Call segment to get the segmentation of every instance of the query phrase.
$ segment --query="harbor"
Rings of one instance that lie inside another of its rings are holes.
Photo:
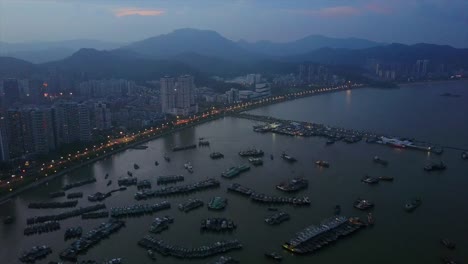
[[[28,204],[40,202],[65,202],[69,192],[49,200],[49,193],[57,192],[68,182],[76,182],[95,177],[97,182],[78,187],[70,191],[83,193],[84,199],[79,199],[79,207],[87,207],[91,203],[85,198],[99,191],[104,193],[116,185],[118,179],[126,176],[129,167],[138,181],[149,180],[156,191],[157,175],[177,175],[186,174],[183,182],[171,183],[173,187],[191,185],[211,177],[219,181],[220,188],[212,188],[187,194],[179,193],[162,198],[173,204],[172,208],[149,215],[126,218],[126,228],[104,240],[86,253],[78,256],[78,261],[94,260],[98,263],[118,257],[125,263],[150,263],[147,252],[136,244],[148,231],[153,218],[168,215],[175,219],[168,229],[158,234],[157,238],[173,246],[180,245],[187,249],[235,238],[243,243],[242,249],[216,254],[201,260],[192,259],[193,264],[213,263],[222,255],[231,257],[242,262],[273,263],[273,259],[264,256],[275,251],[283,257],[283,262],[302,263],[356,262],[363,253],[372,262],[378,262],[380,256],[385,255],[393,262],[402,259],[414,262],[421,261],[432,264],[440,263],[440,256],[463,261],[467,241],[452,230],[463,230],[463,222],[453,217],[452,207],[462,208],[463,195],[456,191],[466,183],[462,173],[466,165],[460,152],[445,149],[441,156],[433,152],[423,155],[417,151],[406,151],[400,148],[383,148],[377,143],[365,143],[365,138],[356,144],[337,141],[327,146],[327,137],[292,137],[269,133],[255,133],[251,128],[259,123],[249,120],[228,117],[205,125],[179,132],[166,138],[150,142],[145,150],[129,150],[65,176],[63,181],[56,179],[4,205],[4,214],[14,216],[14,223],[0,227],[5,237],[18,232],[23,237],[24,219],[40,215],[56,215],[73,209],[61,208],[40,210],[27,208]],[[283,244],[293,238],[295,233],[312,224],[320,224],[323,219],[334,214],[335,205],[340,205],[340,213],[347,216],[358,216],[364,220],[370,211],[375,221],[374,225],[345,239],[340,238],[310,255],[301,257],[282,248]],[[44,262],[59,260],[59,254],[68,244],[63,244],[64,233],[67,227],[82,226],[85,234],[107,219],[82,220],[82,216],[60,221],[61,230],[26,237],[18,246],[18,253],[7,255],[6,259],[15,263],[23,250],[27,250],[36,245],[48,244],[53,250]],[[241,157],[238,153],[252,148],[264,150],[263,166],[252,168],[250,172],[233,179],[226,179],[220,176],[221,172],[232,166],[249,162],[248,157]],[[239,227],[232,233],[214,234],[210,232],[200,233],[200,220],[215,217],[232,219]],[[104,200],[108,209],[99,209],[96,213],[104,212],[110,208],[132,206],[137,189],[136,185]],[[255,202],[250,198],[251,193],[264,194],[268,197],[308,197],[311,205],[290,207],[284,203]],[[289,193],[276,189],[277,184],[297,178],[307,179],[309,186],[295,193]],[[190,144],[200,137],[210,138],[210,147],[171,153],[172,146]],[[228,206],[221,212],[207,210],[207,203],[216,196],[228,198]],[[277,226],[267,224],[264,220],[282,211],[287,212],[291,218]],[[177,206],[189,200],[198,199],[205,204],[187,214]],[[418,245],[410,251],[391,250],[391,245],[402,241],[413,241]],[[156,263],[181,263],[185,261],[171,255],[165,256],[155,251]],[[372,202],[375,206],[364,211],[354,208],[354,203],[358,197]],[[423,169],[430,160],[438,164],[441,159],[448,169],[427,172]],[[214,161],[208,155],[214,150],[221,150],[226,158]],[[361,182],[364,175],[379,179],[379,183],[372,186]],[[456,242],[456,249],[449,251],[441,242],[441,238]],[[187,174],[182,165],[190,160],[195,169],[193,174]],[[288,163],[280,157],[283,152],[297,159],[296,163]],[[448,228],[428,231],[427,226],[441,224]],[[315,161],[329,161],[330,168],[318,166]],[[387,167],[373,160],[376,155],[387,162]],[[227,189],[233,183],[239,184],[238,193]],[[382,244],[372,252],[366,251],[377,241]],[[170,153],[171,162],[164,162],[164,153]],[[428,210],[438,212],[434,217],[427,217]],[[406,203],[416,208],[410,212],[406,210]],[[140,166],[139,171],[132,171],[135,162]],[[111,187],[105,186],[110,178],[114,183]],[[160,161],[159,166],[154,166],[155,159]],[[416,234],[421,232],[425,235],[419,238]],[[122,239],[130,242],[122,246]],[[234,136],[243,139],[231,141]],[[153,201],[160,202],[161,198],[156,197]],[[257,236],[252,238],[252,228]],[[422,203],[417,204],[417,198],[421,199]],[[109,178],[104,177],[108,172]]]

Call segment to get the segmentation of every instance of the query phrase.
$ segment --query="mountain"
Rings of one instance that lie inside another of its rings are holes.
[[[356,50],[346,49],[342,49],[324,48],[303,54],[283,57],[284,60],[290,62],[303,62],[307,61],[311,62],[328,64],[362,66],[370,59],[375,59],[385,63],[414,63],[418,60],[423,59],[427,59],[434,63],[459,66],[464,67],[468,66],[468,49],[459,49],[444,45],[425,44],[425,43],[409,45],[393,43],[388,45]]]
[[[13,57],[36,63],[42,63],[62,59],[72,55],[75,52],[82,48],[92,48],[100,50],[108,50],[115,49],[123,45],[120,43],[110,42],[87,39],[75,39],[77,40],[72,40],[49,42],[34,42],[14,43],[0,42],[0,56],[6,56]]]
[[[300,54],[323,48],[332,48],[355,49],[362,49],[385,45],[385,44],[364,39],[354,38],[333,38],[320,35],[311,35],[295,41],[282,43],[277,43],[269,41],[260,41],[252,43],[242,40],[238,42],[238,45],[249,51],[272,56],[283,56]]]
[[[29,78],[30,76],[39,72],[40,68],[36,65],[26,61],[10,57],[0,57],[0,79],[11,78]]]
[[[238,61],[248,61],[258,57],[259,56],[240,47],[237,43],[225,38],[215,31],[193,29],[188,28],[176,30],[170,33],[149,38],[141,41],[135,42],[121,48],[125,50],[130,50],[140,54],[154,58],[166,58],[186,53],[195,53],[201,55],[212,57],[216,57],[227,60]]]
[[[73,78],[78,75],[91,79],[123,78],[131,80],[150,80],[157,79],[165,75],[191,74],[198,75],[197,70],[177,61],[159,60],[147,59],[141,58],[130,51],[121,50],[107,51],[100,51],[93,49],[82,49],[65,59],[38,65],[50,72],[55,72]]]

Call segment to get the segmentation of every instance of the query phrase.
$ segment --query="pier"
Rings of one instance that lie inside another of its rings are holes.
[[[291,120],[280,119],[268,116],[255,115],[243,112],[241,113],[234,113],[231,115],[235,117],[266,123],[263,125],[257,125],[253,127],[253,131],[260,133],[272,133],[290,136],[312,137],[313,136],[323,137],[333,141],[342,141],[348,144],[356,143],[364,140],[368,143],[379,144],[402,149],[412,149],[441,155],[444,149],[450,149],[462,151],[467,151],[466,149],[453,146],[446,146],[404,137],[390,135],[386,135],[381,133],[357,130],[335,127],[323,124]]]

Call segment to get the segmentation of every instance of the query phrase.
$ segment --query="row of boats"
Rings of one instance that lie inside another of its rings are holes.
[[[83,253],[95,245],[102,240],[110,236],[111,234],[116,232],[125,226],[125,222],[123,221],[111,218],[109,220],[99,225],[98,227],[91,230],[75,241],[68,247],[59,254],[61,259],[69,261],[76,262],[78,255]]]
[[[26,222],[29,225],[40,223],[43,223],[49,221],[58,221],[67,219],[73,217],[79,216],[85,213],[101,210],[106,208],[105,204],[95,204],[97,205],[92,205],[84,207],[83,207],[69,211],[53,215],[38,216],[27,218]]]
[[[184,176],[180,175],[168,175],[166,176],[158,176],[157,179],[157,185],[162,185],[167,184],[174,183],[182,181],[184,181]]]
[[[236,183],[232,183],[227,189],[234,192],[247,196],[253,201],[256,202],[276,204],[282,204],[280,203],[291,204],[297,206],[310,205],[310,199],[307,197],[293,197],[275,196],[271,196],[263,194],[257,193],[253,190],[249,188]]]
[[[110,209],[110,213],[111,217],[117,218],[128,217],[132,217],[150,214],[166,209],[168,209],[171,207],[170,203],[166,201],[163,201],[158,203],[152,204],[137,204],[129,206],[123,207],[113,207]]]
[[[290,219],[290,215],[288,213],[282,212],[278,212],[274,214],[266,218],[265,217],[265,222],[270,225],[276,225],[281,224],[281,223]]]
[[[233,220],[225,218],[209,218],[207,219],[203,219],[201,222],[201,230],[208,231],[218,231],[216,232],[225,231],[231,231],[235,229],[237,227]]]
[[[63,190],[66,191],[70,189],[78,187],[89,184],[94,183],[96,182],[96,178],[92,178],[81,181],[71,183],[67,184],[62,187]]]
[[[164,187],[160,189],[154,190],[150,190],[138,191],[134,196],[136,200],[139,200],[151,198],[171,195],[182,194],[186,194],[197,191],[203,189],[217,187],[221,184],[219,181],[213,178],[208,178],[208,179],[190,184],[177,186]]]
[[[20,261],[24,263],[34,263],[38,260],[45,258],[48,255],[52,253],[52,249],[48,246],[44,245],[40,246],[36,246],[32,247],[29,251],[23,252],[19,258]]]
[[[147,235],[137,243],[142,247],[148,250],[156,251],[164,256],[170,256],[187,259],[204,258],[223,253],[233,250],[242,248],[242,244],[238,240],[218,241],[210,245],[207,245],[194,248],[188,248],[179,246],[175,246],[168,243],[163,240]]]
[[[30,203],[28,204],[28,208],[33,209],[41,209],[60,208],[68,208],[75,207],[78,203],[77,199],[72,201],[58,202],[36,202]]]
[[[324,220],[320,225],[312,225],[299,232],[291,239],[283,244],[283,248],[294,253],[302,254],[307,253],[311,253],[333,242],[358,230],[365,225],[364,223],[357,218],[349,218],[342,216],[337,216]]]
[[[47,222],[40,224],[32,225],[25,228],[23,233],[27,236],[31,235],[38,234],[46,233],[59,230],[60,228],[60,223],[57,221],[47,221]]]

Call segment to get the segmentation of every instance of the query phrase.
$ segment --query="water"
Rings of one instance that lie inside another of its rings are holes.
[[[68,227],[82,225],[86,231],[98,225],[104,219],[82,220],[78,217],[62,221],[60,231],[26,237],[22,235],[26,217],[63,211],[68,209],[35,210],[27,208],[28,202],[46,200],[49,192],[56,191],[65,183],[84,179],[93,176],[98,179],[96,183],[71,190],[83,191],[85,196],[97,192],[115,188],[118,178],[125,176],[129,169],[140,179],[151,179],[155,189],[157,175],[180,174],[186,176],[185,184],[211,177],[221,180],[221,187],[186,195],[137,202],[133,198],[136,186],[115,194],[105,201],[107,207],[156,202],[164,200],[171,202],[173,208],[153,215],[126,219],[127,226],[92,249],[80,260],[122,257],[126,263],[152,263],[145,251],[137,246],[137,241],[146,234],[154,217],[168,215],[175,218],[174,224],[158,236],[174,244],[190,247],[213,243],[218,240],[237,238],[243,243],[244,249],[225,254],[246,263],[271,263],[262,254],[274,250],[284,255],[284,263],[439,263],[441,256],[450,255],[462,260],[468,260],[466,228],[468,194],[466,190],[468,162],[460,159],[460,152],[447,150],[442,156],[432,156],[422,152],[397,150],[383,146],[361,143],[349,145],[339,142],[327,147],[323,138],[300,138],[269,134],[259,134],[252,131],[253,121],[228,117],[185,130],[148,143],[149,148],[145,150],[128,150],[29,191],[0,206],[0,216],[15,215],[17,221],[11,226],[0,225],[0,256],[4,263],[16,263],[21,251],[36,245],[46,244],[52,246],[53,254],[39,264],[58,259],[58,253],[72,242],[63,242],[63,231]],[[257,114],[271,115],[276,117],[317,122],[359,129],[371,130],[428,140],[445,145],[468,146],[468,108],[468,82],[414,85],[395,90],[364,89],[312,97],[270,106],[252,111]],[[336,204],[341,204],[343,215],[366,217],[364,213],[353,208],[352,204],[357,197],[368,198],[376,203],[373,213],[377,224],[314,254],[306,256],[294,256],[282,250],[281,245],[301,229],[332,215]],[[276,184],[294,177],[306,177],[309,181],[309,188],[296,194],[309,196],[312,202],[310,207],[294,207],[285,205],[280,208],[291,214],[291,220],[277,226],[265,225],[264,218],[268,216],[267,205],[254,204],[247,198],[226,191],[226,187],[234,181],[263,193],[281,195],[275,188]],[[238,151],[253,146],[260,148],[266,152],[264,166],[256,167],[232,180],[221,178],[220,173],[227,168],[247,162],[237,155]],[[180,212],[176,206],[190,197],[199,198],[207,202],[214,196],[228,197],[228,205],[223,212],[209,211],[206,206],[187,213]],[[208,217],[227,217],[233,219],[238,227],[234,233],[200,233],[200,220]],[[210,147],[172,153],[171,148],[177,144],[192,144],[200,137],[204,137],[212,143]],[[375,186],[363,185],[360,180],[365,173],[375,176],[387,175],[396,177],[394,182],[382,182]],[[446,172],[426,173],[422,169],[427,160],[441,160],[448,164]],[[413,197],[422,197],[423,205],[411,214],[403,210],[405,201]],[[201,260],[179,260],[171,257],[165,258],[158,255],[158,263],[210,263],[218,257]],[[440,237],[448,237],[457,243],[457,249],[453,253],[439,244]],[[298,159],[297,163],[289,164],[279,158],[282,151],[286,151]],[[328,160],[332,166],[328,169],[316,168],[312,162],[318,159]],[[371,162],[375,154],[389,161],[389,166],[385,168]],[[226,158],[214,161],[209,158],[209,152],[221,151]],[[183,166],[186,161],[192,162],[195,172],[188,175]],[[443,92],[463,95],[458,98],[440,97]],[[108,172],[113,182],[108,188],[104,177]],[[164,152],[172,157],[170,164],[163,160]],[[79,200],[79,207],[89,204],[85,197]],[[141,166],[139,170],[132,169],[135,162]],[[271,153],[276,157],[273,161],[268,158]],[[159,161],[159,166],[154,165],[155,160]]]

